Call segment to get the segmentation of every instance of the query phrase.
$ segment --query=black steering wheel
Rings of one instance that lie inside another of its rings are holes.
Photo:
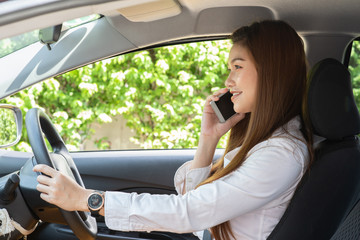
[[[29,140],[37,163],[47,165],[75,179],[78,184],[84,187],[83,181],[73,160],[64,142],[49,118],[43,111],[37,108],[34,108],[29,110],[26,116],[26,126]],[[59,208],[65,220],[73,231],[76,236],[80,239],[95,239],[97,232],[97,226],[96,219],[86,212],[74,211],[66,211],[60,208]],[[53,154],[50,154],[46,146],[43,135],[44,133],[53,150]]]

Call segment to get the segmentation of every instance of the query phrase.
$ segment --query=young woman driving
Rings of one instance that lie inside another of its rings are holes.
[[[199,144],[193,161],[188,162],[179,168],[175,175],[175,185],[178,195],[159,195],[113,192],[104,192],[105,203],[100,210],[109,228],[124,231],[149,231],[194,232],[210,228],[216,240],[241,239],[266,239],[278,222],[286,209],[297,185],[306,169],[311,158],[312,135],[306,122],[306,115],[302,111],[302,103],[305,95],[306,83],[306,61],[303,42],[293,28],[281,21],[262,21],[236,30],[231,36],[233,43],[228,59],[229,75],[225,83],[226,88],[220,90],[207,98],[204,107]],[[68,211],[89,211],[88,198],[94,191],[82,188],[72,179],[45,165],[36,165],[33,170],[47,174],[39,176],[37,189],[41,192],[41,198]],[[218,96],[229,90],[232,94],[231,100],[234,104],[234,109],[237,114],[224,123],[220,123],[209,102],[220,100]],[[213,165],[212,161],[218,140],[231,129],[224,156]]]

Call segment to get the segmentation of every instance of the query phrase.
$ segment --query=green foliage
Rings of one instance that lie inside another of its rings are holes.
[[[354,41],[353,43],[350,60],[349,65],[349,70],[351,74],[352,79],[353,91],[356,103],[358,107],[358,108],[360,112],[360,42],[358,41]]]
[[[59,131],[70,150],[81,150],[85,140],[90,138],[94,131],[90,127],[93,122],[106,123],[112,121],[112,117],[121,114],[127,121],[127,126],[133,130],[136,135],[131,141],[140,144],[144,148],[192,148],[197,146],[200,129],[202,110],[206,97],[217,89],[224,87],[224,82],[227,76],[227,59],[230,46],[230,41],[213,41],[170,46],[132,53],[94,63],[89,65],[58,76],[28,88],[7,99],[6,102],[21,107],[25,114],[31,107],[41,107],[48,114]],[[20,145],[15,146],[16,150],[30,151],[24,132]],[[99,149],[108,149],[110,145],[105,137],[95,142]],[[225,146],[224,137],[218,146]]]
[[[6,145],[15,142],[15,141],[17,137],[17,129],[15,116],[14,112],[10,109],[7,109],[4,108],[0,109],[0,145]]]
[[[6,55],[31,44],[37,41],[38,41],[38,34],[39,32],[40,31],[36,30],[34,31],[17,36],[1,40],[0,43],[0,57],[6,56]]]

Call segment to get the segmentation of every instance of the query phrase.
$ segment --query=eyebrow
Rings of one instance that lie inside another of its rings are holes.
[[[246,60],[240,57],[236,58],[234,58],[230,61],[231,62],[226,65],[230,66],[231,63],[232,65],[235,61],[239,60],[240,61],[246,61]]]
[[[232,63],[238,60],[243,61],[245,61],[245,59],[238,57],[240,58],[233,58],[230,63]]]

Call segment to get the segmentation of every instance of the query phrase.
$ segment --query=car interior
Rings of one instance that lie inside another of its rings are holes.
[[[15,39],[18,35],[40,29],[40,37],[31,44],[9,54],[0,54],[0,100],[5,100],[14,94],[37,83],[98,61],[141,50],[178,44],[227,39],[235,29],[265,19],[284,20],[294,27],[303,40],[309,67],[307,102],[313,129],[319,140],[315,147],[314,162],[302,179],[283,217],[268,238],[275,240],[341,240],[360,240],[360,148],[358,136],[360,132],[360,117],[353,92],[352,81],[355,76],[351,76],[348,69],[353,41],[360,37],[360,2],[356,0],[306,0],[302,1],[288,0],[146,0],[22,1],[0,1],[0,39]],[[25,126],[32,152],[0,150],[0,209],[5,208],[13,219],[22,226],[24,231],[15,230],[9,234],[1,235],[0,239],[46,239],[198,239],[191,233],[145,232],[121,232],[108,229],[103,217],[93,218],[83,212],[67,212],[41,200],[36,188],[36,175],[31,168],[37,163],[45,163],[68,173],[80,184],[88,188],[101,190],[159,194],[177,194],[173,185],[173,177],[179,166],[193,158],[196,149],[166,149],[69,151],[49,117],[40,108],[33,108],[21,113],[25,116]],[[71,28],[64,28],[64,22],[93,14],[99,15],[96,19]],[[17,135],[21,132],[22,115],[18,108],[0,104],[0,108],[14,110]],[[217,149],[213,160],[219,159],[224,150]],[[44,140],[45,136],[52,150],[48,150]]]

